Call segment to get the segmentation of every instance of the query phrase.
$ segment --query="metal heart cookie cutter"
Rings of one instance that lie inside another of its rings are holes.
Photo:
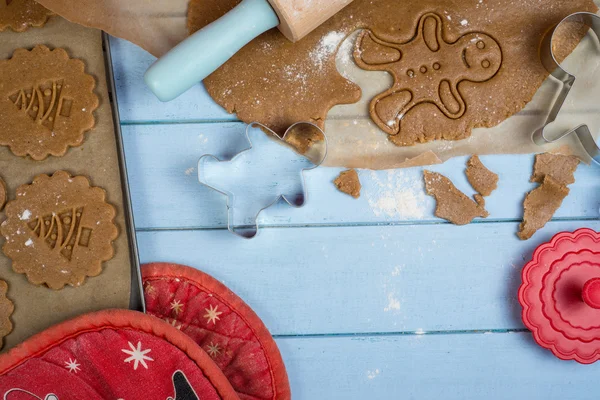
[[[556,142],[572,134],[576,135],[587,153],[596,164],[600,166],[600,148],[594,138],[588,126],[583,124],[556,137],[550,138],[546,136],[546,128],[556,121],[557,117],[567,98],[576,80],[576,77],[564,69],[558,61],[553,48],[553,44],[558,32],[563,25],[570,23],[575,23],[587,26],[600,40],[600,17],[594,14],[586,12],[580,12],[571,15],[565,18],[553,29],[544,38],[541,49],[541,59],[544,66],[553,77],[557,79],[563,84],[560,92],[552,106],[550,113],[544,125],[533,134],[533,140],[536,144],[541,145]]]
[[[198,165],[198,178],[201,184],[227,197],[227,226],[229,231],[243,238],[250,239],[258,235],[258,218],[261,213],[282,200],[290,206],[297,208],[304,206],[308,198],[306,188],[305,172],[316,168],[322,164],[327,154],[327,139],[321,128],[310,122],[301,122],[290,126],[282,137],[261,123],[253,123],[247,126],[245,135],[250,147],[237,154],[230,161],[224,161],[212,155],[205,155],[200,158]]]

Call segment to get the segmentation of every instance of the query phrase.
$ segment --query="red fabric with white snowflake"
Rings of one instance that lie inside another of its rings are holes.
[[[237,395],[217,366],[187,337],[176,329],[153,317],[131,311],[119,310],[110,310],[83,316],[56,326],[34,337],[0,357],[0,394],[4,400],[22,400],[113,399],[201,400],[238,399]]]
[[[190,336],[201,348],[207,352],[222,370],[242,400],[290,400],[290,389],[286,371],[279,350],[267,329],[255,313],[237,296],[222,284],[206,274],[193,268],[174,264],[156,263],[142,266],[142,272],[147,312],[166,321],[173,326]]]

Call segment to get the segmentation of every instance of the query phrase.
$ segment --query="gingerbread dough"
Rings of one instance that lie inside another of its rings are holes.
[[[16,156],[28,155],[35,160],[44,160],[48,155],[61,156],[65,154],[69,146],[78,146],[82,144],[85,132],[93,128],[95,123],[93,112],[99,105],[99,100],[94,91],[96,83],[94,77],[85,73],[85,65],[81,60],[71,59],[64,49],[51,50],[45,46],[40,45],[30,51],[23,49],[16,50],[10,60],[0,61],[0,120],[2,124],[0,131],[0,144],[8,146]]]
[[[360,197],[361,188],[362,188],[357,171],[353,169],[341,172],[339,176],[335,179],[334,183],[340,191],[349,195],[357,199]]]
[[[8,285],[4,280],[0,280],[0,349],[4,346],[3,338],[7,336],[13,329],[13,325],[10,318],[14,311],[14,305],[12,301],[7,297]]]
[[[554,214],[560,207],[564,199],[569,193],[569,189],[551,176],[547,174],[544,178],[542,185],[530,192],[526,197],[524,203],[524,216],[523,221],[520,225],[518,235],[521,240],[527,240],[533,236],[537,231],[545,226],[552,218]]]
[[[435,213],[437,217],[447,220],[456,225],[465,225],[470,223],[474,218],[479,217],[486,218],[490,215],[484,208],[482,203],[483,199],[481,196],[477,196],[478,202],[474,201],[457,189],[451,181],[441,174],[425,170],[424,173],[424,178],[427,194],[434,197],[437,203]]]
[[[0,0],[0,32],[10,28],[16,32],[22,32],[26,30],[31,26],[40,27],[44,25],[48,19],[53,13],[37,3],[35,0]]]
[[[443,33],[443,19],[437,13],[426,13],[420,19],[414,37],[404,43],[388,42],[376,36],[373,32],[366,30],[359,36],[354,54],[357,63],[362,69],[391,72],[395,82],[392,88],[374,98],[369,106],[372,120],[385,132],[391,135],[399,135],[402,121],[412,109],[424,104],[433,104],[448,119],[460,119],[468,109],[464,97],[459,90],[459,84],[466,82],[478,83],[490,80],[498,73],[502,63],[502,51],[498,42],[492,37],[482,32],[471,32],[462,36],[454,42],[448,42]],[[408,135],[409,140],[405,142],[402,138],[397,139],[397,144],[410,145],[414,143]]]
[[[498,175],[486,168],[477,155],[473,155],[468,161],[467,164],[466,175],[469,182],[474,189],[482,196],[490,196],[495,189],[496,191],[499,178]]]
[[[365,27],[375,37],[386,43],[410,43],[424,15],[432,13],[439,26],[434,28],[440,49],[445,49],[445,58],[451,57],[448,48],[473,33],[478,34],[492,47],[490,66],[472,82],[468,73],[446,75],[440,62],[439,75],[451,79],[435,103],[424,102],[412,108],[402,119],[401,133],[389,137],[394,143],[402,145],[439,139],[458,140],[469,136],[473,128],[494,126],[523,108],[530,100],[548,74],[540,62],[538,52],[541,39],[551,26],[575,11],[598,11],[592,0],[551,1],[525,0],[514,2],[502,0],[422,0],[417,2],[390,0],[356,0],[298,43],[292,44],[276,30],[269,31],[247,45],[228,62],[204,81],[209,94],[230,113],[235,113],[244,122],[260,121],[282,134],[288,126],[299,121],[312,121],[322,126],[330,108],[335,105],[357,102],[361,95],[360,88],[340,75],[336,69],[335,58],[339,44],[352,32]],[[220,16],[240,1],[227,0],[227,7],[214,7],[215,0],[191,0],[188,25],[194,32]],[[424,56],[412,67],[416,72],[424,65],[430,73],[437,60],[426,58],[437,53],[422,49],[419,53]],[[565,34],[566,39],[561,44],[568,54],[582,36]],[[497,45],[501,51],[501,67],[491,79],[488,71],[495,70],[499,52]],[[457,118],[448,117],[439,107],[440,103],[453,116],[462,115]],[[466,44],[469,60],[473,48]],[[414,56],[407,53],[407,61]]]
[[[557,182],[563,185],[568,185],[575,182],[574,174],[581,161],[576,157],[550,153],[536,154],[533,174],[531,178],[531,182],[543,183],[544,179],[547,175],[551,176]]]
[[[96,187],[91,187],[88,179],[82,176],[72,177],[66,172],[58,171],[53,176],[41,175],[35,178],[32,184],[19,187],[16,194],[16,199],[8,203],[5,211],[7,219],[1,224],[0,231],[6,240],[3,249],[6,256],[12,259],[12,267],[15,272],[26,274],[29,281],[37,285],[45,284],[52,289],[61,289],[67,284],[74,286],[81,286],[87,276],[98,276],[102,270],[102,263],[112,258],[114,253],[112,242],[119,236],[114,221],[116,209],[105,201],[106,194],[104,190]]]

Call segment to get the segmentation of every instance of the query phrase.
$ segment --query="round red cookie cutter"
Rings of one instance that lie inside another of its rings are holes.
[[[565,360],[574,360],[583,364],[590,364],[600,360],[600,233],[587,229],[582,229],[572,232],[559,233],[549,242],[537,247],[532,259],[522,270],[522,284],[519,290],[519,300],[523,308],[522,314],[523,322],[532,331],[537,344],[550,350],[559,358]]]
[[[291,396],[287,373],[279,349],[265,325],[247,304],[224,285],[212,277],[192,267],[168,263],[154,263],[142,265],[142,276],[147,313],[161,319],[190,336],[213,360],[221,369],[242,400],[289,400]]]
[[[81,316],[73,320],[59,324],[29,339],[0,357],[0,398],[7,400],[56,400],[79,399],[97,400],[112,399],[186,400],[239,400],[238,396],[228,380],[207,354],[200,349],[188,336],[158,319],[138,312],[123,310],[108,310]]]

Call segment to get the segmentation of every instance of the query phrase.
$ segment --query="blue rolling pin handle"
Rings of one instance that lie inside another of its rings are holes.
[[[279,20],[275,12],[267,0],[244,0],[226,15],[197,32],[182,42],[153,64],[145,73],[144,80],[153,93],[163,102],[170,101],[181,95],[216,70],[250,41],[266,31],[279,25]]]

